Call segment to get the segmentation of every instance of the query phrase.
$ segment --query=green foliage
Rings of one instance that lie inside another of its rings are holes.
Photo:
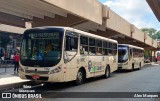
[[[154,39],[160,39],[160,29],[158,32],[156,29],[152,28],[142,28],[141,30],[146,33],[151,37]]]
[[[144,50],[144,56],[146,57],[147,56],[151,56],[151,51],[147,50]]]

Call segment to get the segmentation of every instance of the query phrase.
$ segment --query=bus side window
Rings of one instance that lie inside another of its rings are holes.
[[[95,55],[96,53],[96,52],[95,39],[91,38],[89,38],[89,55]]]
[[[108,55],[108,50],[109,52],[108,47],[108,42],[103,41],[103,55]]]
[[[100,40],[96,40],[96,54],[98,55],[102,55],[102,41]]]
[[[114,56],[117,55],[117,44],[115,42],[113,45],[113,54]]]
[[[135,57],[135,49],[134,48],[132,49],[133,57]]]
[[[78,35],[75,33],[71,32],[67,32],[66,35],[66,45],[65,50],[68,51],[77,51],[78,47]]]
[[[80,38],[80,54],[82,54],[87,55],[88,53],[88,37],[82,36]]]
[[[113,48],[112,43],[109,43],[109,55],[112,56],[113,54]]]

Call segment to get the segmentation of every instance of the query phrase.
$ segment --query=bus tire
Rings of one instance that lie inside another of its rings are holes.
[[[134,71],[134,64],[132,64],[131,72]]]
[[[76,81],[76,85],[80,85],[84,83],[85,77],[85,71],[82,69],[80,69],[77,73]]]
[[[105,73],[104,78],[109,78],[110,76],[110,67],[108,65],[105,70]]]
[[[48,87],[49,87],[53,84],[50,82],[45,82],[44,81],[43,86]]]
[[[139,68],[138,68],[140,71],[141,67],[141,63],[139,63]]]

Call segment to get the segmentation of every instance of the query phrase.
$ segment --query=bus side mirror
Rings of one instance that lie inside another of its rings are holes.
[[[64,63],[67,63],[68,62],[67,51],[64,51]]]

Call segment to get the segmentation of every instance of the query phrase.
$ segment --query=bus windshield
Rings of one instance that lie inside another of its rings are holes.
[[[53,66],[59,63],[60,60],[62,55],[62,43],[64,30],[59,28],[54,28],[50,29],[35,29],[29,30],[25,32],[22,41],[20,57],[20,60],[22,64],[22,65],[26,66],[39,67],[48,67]]]
[[[118,46],[118,61],[119,63],[126,62],[128,59],[128,47],[122,46]]]

